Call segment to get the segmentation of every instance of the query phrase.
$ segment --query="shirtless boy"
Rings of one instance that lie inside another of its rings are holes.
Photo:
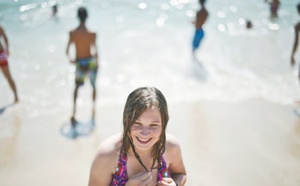
[[[87,10],[83,7],[78,8],[78,17],[80,21],[80,25],[69,33],[69,39],[66,52],[69,59],[71,63],[76,65],[75,80],[75,84],[73,104],[74,104],[73,108],[73,112],[71,117],[71,121],[73,128],[76,124],[75,114],[76,112],[76,102],[78,94],[78,90],[80,86],[84,84],[84,81],[87,75],[88,76],[93,89],[92,97],[93,101],[92,115],[92,119],[94,119],[95,115],[96,88],[96,82],[98,66],[98,58],[96,42],[96,33],[89,31],[85,25],[87,16]],[[76,45],[75,46],[76,52],[76,57],[74,61],[69,54],[69,49],[72,44]]]
[[[194,54],[195,50],[199,48],[201,40],[203,39],[204,35],[204,31],[202,27],[206,21],[208,16],[208,12],[204,6],[205,0],[199,0],[199,1],[201,8],[197,13],[196,15],[196,19],[193,23],[195,24],[195,33],[193,41],[193,52]]]

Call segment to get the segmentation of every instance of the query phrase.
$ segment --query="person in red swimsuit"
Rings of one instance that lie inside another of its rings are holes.
[[[3,37],[5,45],[3,45],[0,41],[0,67],[12,90],[14,94],[14,101],[15,103],[18,102],[18,96],[16,87],[9,70],[8,60],[9,50],[9,46],[8,39],[4,30],[2,26],[0,24],[0,38],[2,38]]]
[[[131,92],[127,99],[123,114],[123,134],[117,134],[110,137],[101,144],[91,166],[89,181],[89,186],[149,186],[183,186],[186,181],[186,172],[182,157],[180,145],[175,137],[170,134],[166,133],[166,129],[169,118],[167,103],[165,98],[161,92],[155,87],[142,87]]]

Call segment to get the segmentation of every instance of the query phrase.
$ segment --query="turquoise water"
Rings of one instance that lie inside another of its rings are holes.
[[[262,0],[245,1],[229,0],[208,0],[206,5],[210,15],[205,26],[205,37],[196,56],[202,64],[201,68],[194,63],[191,53],[191,42],[194,30],[191,22],[194,18],[195,12],[199,7],[196,0],[145,1],[135,0],[92,0],[88,1],[80,0],[64,0],[58,1],[58,14],[55,18],[51,16],[51,7],[56,1],[30,0],[1,0],[0,5],[0,22],[4,26],[10,41],[10,67],[18,88],[21,100],[33,107],[37,105],[54,109],[56,105],[71,107],[74,76],[74,68],[67,60],[65,52],[69,31],[78,25],[76,14],[77,8],[82,5],[86,6],[89,12],[87,26],[98,34],[98,43],[101,61],[100,75],[97,83],[99,100],[99,104],[123,103],[129,92],[140,86],[155,86],[162,90],[168,100],[173,102],[203,100],[214,100],[232,102],[260,98],[266,99],[276,103],[291,104],[299,98],[300,93],[296,75],[298,69],[290,66],[290,56],[294,39],[293,26],[299,19],[295,6],[299,2],[295,0],[283,1],[279,11],[279,19],[274,21],[269,20],[269,6]],[[0,101],[1,105],[9,102],[13,97],[7,83],[1,74],[0,79]],[[253,22],[254,28],[250,30],[246,30],[242,23],[244,19],[249,19]],[[86,85],[83,92],[89,98],[90,88]],[[87,104],[79,98],[80,105]],[[300,62],[300,50],[297,57]]]

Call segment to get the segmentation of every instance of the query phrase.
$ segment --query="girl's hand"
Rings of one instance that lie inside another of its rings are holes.
[[[177,185],[172,178],[163,178],[162,180],[158,182],[158,186],[177,186]]]

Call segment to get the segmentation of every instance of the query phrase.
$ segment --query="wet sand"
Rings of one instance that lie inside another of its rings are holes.
[[[300,182],[300,119],[293,113],[294,105],[281,105],[258,99],[235,103],[224,103],[212,101],[184,102],[173,103],[169,102],[170,121],[168,127],[168,132],[173,133],[180,141],[184,159],[188,174],[187,186],[201,186],[205,185],[214,186],[285,186],[298,186]],[[58,112],[42,112],[43,107],[38,114],[32,114],[32,110],[28,109],[29,105],[23,102],[7,108],[0,116],[0,185],[7,186],[13,186],[20,185],[24,186],[41,185],[47,186],[60,185],[80,186],[87,185],[90,165],[97,147],[107,136],[121,131],[121,123],[123,104],[105,105],[99,102],[97,108],[96,127],[91,135],[73,140],[61,136],[60,129],[67,120],[71,109],[56,109]],[[89,113],[84,110],[78,117],[88,121]]]

